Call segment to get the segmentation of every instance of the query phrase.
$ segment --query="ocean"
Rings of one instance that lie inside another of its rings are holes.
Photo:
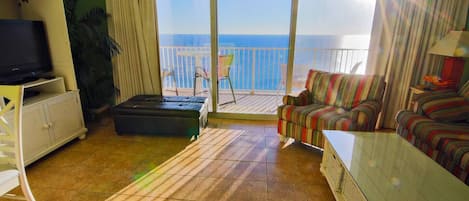
[[[348,48],[367,49],[369,42],[369,35],[298,35],[296,38],[296,48]],[[287,48],[289,44],[289,39],[288,35],[219,35],[219,46],[247,47],[280,48]],[[210,47],[210,35],[185,34],[160,34],[160,46],[173,46]]]
[[[235,90],[261,90],[265,91],[280,90],[284,88],[284,78],[285,70],[281,68],[288,62],[288,53],[289,39],[288,35],[219,35],[219,54],[234,54],[234,62],[230,71],[230,76]],[[343,36],[327,35],[298,35],[296,39],[294,63],[294,79],[305,79],[307,69],[314,68],[320,70],[340,72],[348,72],[353,65],[362,62],[360,72],[364,71],[369,41],[369,35],[347,35]],[[210,35],[182,34],[161,34],[159,38],[161,65],[165,67],[173,67],[177,83],[179,88],[193,88],[193,70],[195,65],[209,66]],[[185,51],[207,52],[207,54],[200,57],[180,54]],[[172,80],[165,78],[164,83],[165,87],[173,87]],[[230,89],[226,82],[220,82],[220,89]],[[208,87],[206,82],[203,87]]]

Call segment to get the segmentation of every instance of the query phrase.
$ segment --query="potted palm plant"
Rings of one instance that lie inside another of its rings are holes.
[[[119,45],[108,35],[107,28],[107,19],[108,15],[103,8],[96,7],[82,11],[78,15],[77,2],[80,0],[64,0],[65,11],[70,41],[75,72],[86,119],[90,120],[98,113],[106,110],[114,101],[115,88],[113,84],[113,78],[111,57],[119,54],[120,50]]]

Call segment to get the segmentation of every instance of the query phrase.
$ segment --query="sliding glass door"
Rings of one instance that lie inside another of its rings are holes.
[[[288,52],[291,10],[291,0],[218,0],[218,12],[219,62],[218,75],[219,81],[218,90],[219,98],[218,111],[225,113],[271,114],[276,112],[277,106],[280,102],[281,88],[285,82],[283,74],[288,60]]]
[[[163,95],[204,96],[210,98],[213,111],[220,113],[245,114],[276,114],[278,105],[282,104],[281,97],[287,93],[296,93],[303,90],[309,68],[323,71],[364,74],[366,65],[371,28],[376,0],[213,0],[157,0],[157,10],[161,72],[162,77]]]
[[[211,61],[210,16],[210,0],[157,0],[157,16],[159,37],[160,65],[163,95],[195,96],[201,96],[210,97],[209,77],[204,76],[210,72]]]
[[[295,53],[292,80],[292,92],[297,92],[303,89],[306,78],[307,71],[312,68],[318,70],[331,72],[352,73],[364,74],[366,65],[372,24],[376,0],[319,0],[315,1],[307,0],[299,0],[298,5],[298,10],[296,32]]]

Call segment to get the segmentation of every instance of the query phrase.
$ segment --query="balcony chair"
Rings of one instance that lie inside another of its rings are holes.
[[[23,86],[0,86],[0,102],[2,103],[0,106],[0,180],[0,195],[5,198],[14,199],[21,199],[31,201],[35,200],[29,187],[24,167],[22,144],[22,134],[21,130],[22,126],[22,104]],[[18,186],[21,186],[23,196],[20,196],[7,193]]]
[[[236,99],[233,88],[232,83],[230,76],[230,71],[234,58],[233,54],[229,54],[227,55],[222,55],[218,56],[218,80],[228,80],[229,85],[232,93],[233,101],[231,101],[221,104],[235,103],[236,105]],[[208,82],[209,90],[210,95],[212,90],[211,87],[211,83],[209,82],[211,78],[211,74],[209,70],[200,67],[196,67],[196,70],[194,78],[194,94],[195,96],[196,88],[196,79],[200,77]]]
[[[360,65],[362,64],[362,61],[360,61],[353,65],[350,71],[349,74],[356,74]]]
[[[171,65],[171,67],[167,67],[162,69],[161,71],[161,75],[163,82],[165,78],[170,77],[172,78],[173,84],[173,85],[175,89],[176,96],[178,96],[178,91],[176,78],[175,77],[174,69]]]

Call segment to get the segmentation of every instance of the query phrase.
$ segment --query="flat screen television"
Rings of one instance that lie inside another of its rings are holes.
[[[39,78],[52,70],[52,67],[48,42],[45,30],[44,25],[41,21],[13,20],[0,20],[0,84],[15,84],[30,81]]]

